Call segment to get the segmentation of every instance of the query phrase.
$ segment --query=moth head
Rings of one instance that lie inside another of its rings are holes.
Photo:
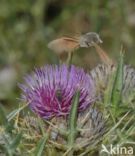
[[[85,48],[93,46],[93,43],[100,44],[98,43],[103,43],[103,42],[98,34],[94,32],[91,32],[87,33],[81,36],[79,41],[80,47],[87,47]]]

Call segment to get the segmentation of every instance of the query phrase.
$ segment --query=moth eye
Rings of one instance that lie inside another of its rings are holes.
[[[87,41],[85,41],[86,46],[88,47],[92,46],[90,45],[92,44]]]
[[[97,36],[93,36],[93,39],[92,40],[97,43],[99,39],[98,38]]]

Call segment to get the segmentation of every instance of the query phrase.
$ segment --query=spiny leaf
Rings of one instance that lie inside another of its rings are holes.
[[[129,110],[127,113],[123,115],[115,125],[104,135],[107,136],[109,135],[118,128],[119,125],[123,122],[126,117],[127,119],[127,117],[130,112]]]
[[[14,128],[14,124],[13,123],[9,123],[9,121],[5,128],[5,132],[10,133],[12,133],[12,131]]]
[[[21,133],[17,134],[17,135],[10,144],[9,147],[10,151],[13,151],[14,152],[17,147],[20,143],[22,137],[22,133]]]
[[[27,105],[23,105],[23,106],[19,108],[14,110],[9,114],[7,116],[8,121],[10,121],[22,110],[26,107],[27,107]]]
[[[38,143],[37,148],[35,150],[35,156],[42,156],[45,145],[46,142],[48,137],[47,135],[43,136],[43,139],[42,137]]]
[[[10,140],[6,140],[8,141],[4,147],[5,147],[5,151],[7,154],[5,155],[10,156],[14,156],[15,152],[15,151],[17,147],[20,143],[22,137],[22,133],[21,133],[17,134],[17,135],[13,140],[12,138],[12,142],[10,138]]]
[[[120,58],[117,69],[116,74],[116,75],[113,87],[112,96],[112,106],[115,110],[113,111],[116,111],[118,107],[118,106],[120,103],[121,99],[121,95],[123,84],[123,68],[124,62],[123,64],[124,60],[123,62],[124,59],[123,58],[124,56],[122,52],[121,51]]]
[[[44,124],[41,118],[38,116],[38,121],[39,127],[41,131],[43,136],[45,135],[44,126],[43,127]]]
[[[4,126],[5,130],[5,132],[11,132],[13,128],[13,124],[9,123],[5,112],[3,107],[0,103],[0,124]]]
[[[115,70],[109,74],[109,79],[107,87],[104,94],[104,102],[105,106],[107,106],[111,104],[112,93],[114,80],[115,80],[116,71]],[[113,69],[113,66],[112,67]]]
[[[68,142],[70,146],[72,146],[74,142],[76,136],[77,130],[76,128],[77,124],[77,112],[79,103],[79,99],[80,93],[78,90],[74,97],[72,102],[70,114],[69,119],[69,129]]]

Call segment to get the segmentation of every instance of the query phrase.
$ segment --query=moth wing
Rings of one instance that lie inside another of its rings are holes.
[[[48,48],[52,50],[56,53],[60,55],[61,54],[65,53],[66,52],[67,53],[72,51],[78,47],[79,45],[78,41],[76,39],[65,37],[63,37],[52,41],[48,44]]]

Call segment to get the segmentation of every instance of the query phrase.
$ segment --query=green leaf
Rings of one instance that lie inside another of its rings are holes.
[[[27,105],[23,105],[23,106],[19,108],[14,110],[9,114],[7,116],[8,121],[10,121],[21,111],[26,107],[27,107]]]
[[[111,104],[112,94],[113,88],[113,84],[115,79],[116,71],[115,70],[109,74],[109,78],[107,79],[109,79],[106,90],[105,89],[104,98],[104,102],[105,106],[110,106]]]
[[[6,152],[6,147],[5,149],[4,145],[0,144],[0,151],[5,152]]]
[[[9,153],[7,147],[4,145],[0,144],[0,154],[3,155],[4,153],[4,156],[6,155],[7,156],[11,156],[13,155]]]
[[[22,137],[22,133],[21,133],[17,134],[17,135],[10,144],[8,149],[13,152],[14,152],[17,147],[20,143]]]
[[[0,124],[4,126],[5,130],[5,132],[11,132],[13,128],[13,124],[12,124],[9,122],[8,121],[6,114],[2,105],[0,103]]]
[[[38,121],[39,127],[41,131],[43,136],[45,135],[44,127],[44,123],[42,119],[38,116]]]
[[[116,75],[113,87],[112,96],[112,106],[114,109],[114,111],[117,111],[117,109],[119,106],[121,100],[121,96],[123,84],[123,69],[124,63],[123,59],[124,60],[123,58],[124,56],[122,52],[121,51],[120,58],[117,69],[116,74]]]
[[[5,132],[10,133],[12,133],[12,131],[14,128],[14,124],[13,123],[9,123],[9,121],[5,128]]]
[[[0,103],[0,124],[6,126],[8,123],[7,118],[3,107]]]
[[[34,154],[36,156],[42,156],[45,145],[46,142],[48,138],[48,135],[44,135],[46,136],[43,136],[43,138],[41,138],[37,145],[37,149],[36,147]]]
[[[74,142],[77,132],[77,127],[76,129],[77,125],[77,113],[79,102],[80,93],[78,90],[74,97],[72,102],[70,114],[69,119],[69,132],[68,139],[68,143],[71,147],[74,143]]]

